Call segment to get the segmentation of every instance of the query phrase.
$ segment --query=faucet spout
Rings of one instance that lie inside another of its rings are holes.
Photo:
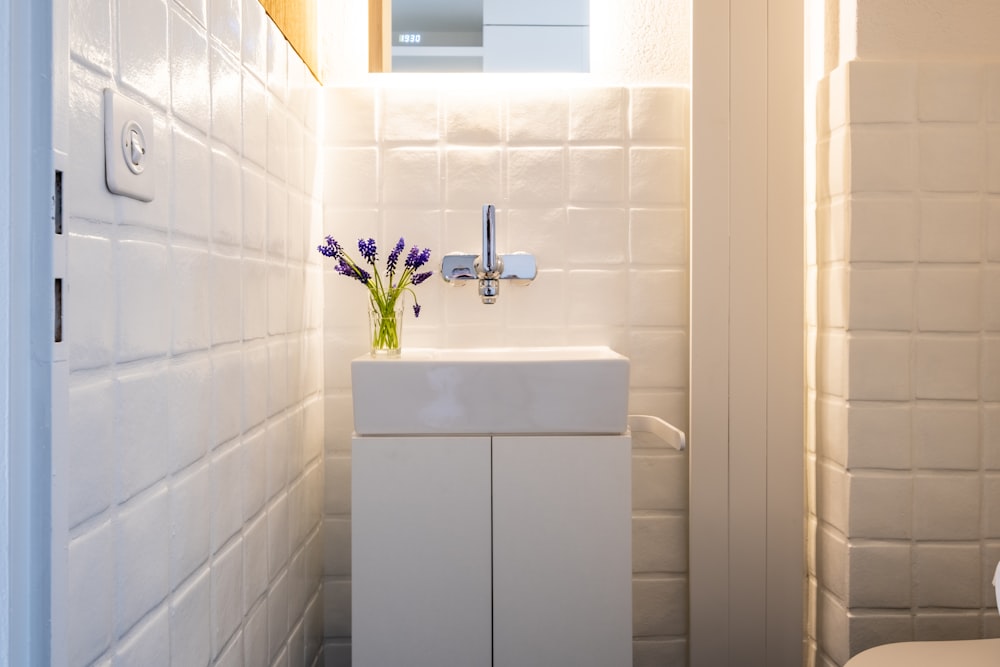
[[[498,262],[496,236],[496,226],[495,207],[491,204],[487,204],[482,207],[483,227],[483,244],[481,264],[483,272],[487,278],[494,278],[500,273]]]

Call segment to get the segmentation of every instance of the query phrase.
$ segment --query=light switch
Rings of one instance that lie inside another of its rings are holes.
[[[104,89],[106,183],[110,192],[143,201],[153,201],[155,194],[155,180],[153,171],[154,129],[152,113],[144,106],[110,89]]]

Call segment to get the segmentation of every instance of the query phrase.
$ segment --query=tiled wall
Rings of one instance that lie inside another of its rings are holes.
[[[658,415],[686,430],[687,384],[688,92],[681,87],[573,87],[490,82],[490,88],[470,77],[445,86],[433,78],[408,86],[326,87],[325,230],[351,249],[359,237],[375,237],[386,248],[399,239],[433,249],[433,265],[446,253],[481,251],[481,205],[496,203],[500,252],[534,252],[540,267],[538,278],[528,288],[503,284],[497,305],[481,305],[475,287],[449,287],[437,275],[417,289],[423,309],[418,320],[406,315],[403,346],[455,346],[605,344],[632,358],[630,412]],[[636,665],[684,665],[686,656],[687,590],[687,465],[686,456],[637,438],[634,455],[634,621]],[[350,437],[352,429],[349,361],[366,352],[366,300],[364,287],[333,272],[326,264],[324,321],[326,366],[325,620],[327,665],[350,664]]]
[[[321,651],[322,376],[321,269],[308,247],[321,230],[321,201],[317,184],[318,86],[254,0],[70,0],[69,157],[64,179],[68,265],[65,330],[70,363],[68,465],[61,485],[70,534],[53,538],[64,543],[68,576],[66,653],[70,665],[311,665]],[[142,103],[154,113],[156,198],[148,204],[112,195],[105,189],[102,89],[110,87]]]
[[[887,642],[1000,636],[991,579],[1000,554],[1000,64],[853,61],[835,70],[821,86],[817,228],[816,417],[817,447],[812,460],[814,477],[812,593],[816,615],[811,625],[818,646],[817,665],[842,665],[850,656],[870,646]]]

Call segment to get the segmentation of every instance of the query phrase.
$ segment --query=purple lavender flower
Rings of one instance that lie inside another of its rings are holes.
[[[420,273],[418,274],[414,274],[411,279],[411,284],[415,286],[420,284],[429,278],[433,274],[432,270],[427,272]]]
[[[405,241],[401,236],[396,245],[390,253],[387,259],[387,265],[386,276],[390,276],[395,272],[399,257],[405,246]]]
[[[414,303],[413,308],[414,316],[418,318],[421,310],[421,306],[418,303]]]
[[[358,245],[359,251],[366,261],[370,264],[374,266],[377,258],[377,248],[375,240],[370,238],[366,241],[359,238]]]
[[[318,251],[325,256],[333,258],[339,257],[342,253],[342,248],[338,242],[331,236],[326,236],[326,245],[321,245],[317,247]]]
[[[363,284],[367,285],[371,278],[371,274],[359,267],[350,265],[342,256],[335,270],[340,274],[356,279]]]
[[[421,267],[429,261],[431,250],[426,248],[421,251],[417,246],[413,246],[410,251],[406,259],[405,266],[410,269],[415,270]]]

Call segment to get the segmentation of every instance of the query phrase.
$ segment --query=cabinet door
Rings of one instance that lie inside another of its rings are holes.
[[[631,449],[629,436],[548,436],[544,437],[495,437],[493,441],[494,629],[494,666],[499,667],[624,667],[632,664],[631,634]]]
[[[487,666],[491,664],[490,517],[490,442],[488,437],[360,437],[353,439],[352,464],[352,654],[355,667],[398,667]]]

